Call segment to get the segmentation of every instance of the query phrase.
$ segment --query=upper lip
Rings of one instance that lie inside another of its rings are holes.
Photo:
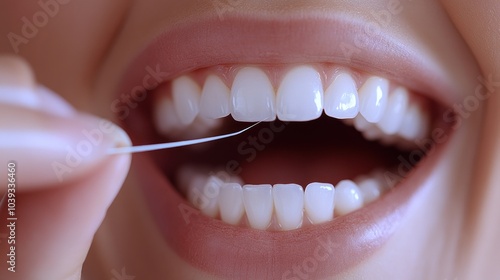
[[[145,46],[143,50],[129,65],[123,77],[119,92],[128,92],[137,85],[141,85],[145,74],[145,69],[159,67],[164,75],[164,79],[168,80],[183,73],[210,66],[225,64],[256,64],[329,62],[387,78],[445,105],[450,105],[458,99],[455,93],[460,91],[445,67],[429,57],[419,46],[403,44],[397,36],[383,33],[373,36],[366,33],[364,22],[358,22],[340,17],[322,17],[317,15],[312,18],[281,19],[277,18],[270,19],[249,17],[227,17],[223,21],[213,17],[190,22],[165,30]],[[366,42],[364,47],[359,45],[360,38]]]
[[[316,18],[277,19],[226,17],[222,22],[217,18],[208,18],[168,29],[153,40],[132,62],[125,73],[119,92],[128,92],[135,86],[141,84],[146,68],[160,66],[167,80],[186,72],[205,67],[222,64],[254,64],[320,62],[331,62],[379,75],[398,82],[418,93],[429,96],[446,105],[453,103],[455,89],[444,68],[428,64],[429,59],[411,46],[407,46],[390,36],[369,37],[371,48],[352,55],[348,61],[341,44],[355,46],[355,35],[364,32],[362,23],[333,17]],[[382,245],[395,230],[409,200],[420,184],[432,171],[444,149],[427,158],[423,164],[394,191],[361,210],[326,224],[290,232],[271,233],[233,227],[200,215],[191,216],[188,223],[182,207],[187,206],[184,201],[173,189],[169,182],[153,164],[149,157],[142,155],[136,158],[134,166],[144,180],[144,189],[152,207],[152,211],[167,242],[181,256],[202,269],[223,277],[238,278],[244,277],[255,279],[280,278],[295,265],[301,265],[306,258],[315,258],[315,249],[327,238],[334,244],[334,253],[315,268],[314,275],[325,276],[340,273],[360,261]]]

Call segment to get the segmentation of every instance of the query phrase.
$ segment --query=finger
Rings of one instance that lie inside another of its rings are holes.
[[[84,261],[94,235],[121,186],[130,165],[130,155],[109,156],[105,153],[109,148],[130,144],[129,138],[121,129],[111,123],[98,118],[78,113],[73,110],[67,110],[68,104],[60,103],[67,109],[54,113],[47,113],[46,108],[55,105],[50,100],[61,100],[56,96],[45,98],[35,98],[35,103],[20,95],[0,104],[0,188],[6,195],[0,205],[0,279],[78,279]],[[71,171],[58,173],[52,168],[54,161],[67,166]],[[34,94],[29,89],[9,92],[18,94]],[[11,124],[3,119],[10,115]],[[47,91],[44,95],[52,95]],[[23,88],[18,86],[10,88]]]
[[[8,161],[15,160],[25,170],[29,170],[30,174],[21,178],[23,185],[22,191],[29,191],[33,186],[37,189],[43,186],[56,186],[64,181],[77,178],[86,172],[92,165],[106,157],[105,151],[117,146],[125,145],[116,142],[123,138],[125,142],[129,141],[125,133],[110,122],[84,114],[79,114],[59,96],[40,86],[35,86],[29,67],[21,60],[17,60],[17,66],[14,57],[0,57],[0,122],[0,166],[5,166]],[[5,173],[0,172],[0,183],[6,183]],[[11,71],[4,70],[7,66]]]
[[[94,235],[102,221],[109,206],[117,194],[126,175],[129,165],[129,156],[116,156],[106,160],[99,164],[85,177],[69,185],[38,192],[21,193],[15,198],[13,208],[15,221],[7,221],[7,202],[1,209],[0,221],[4,224],[1,231],[9,230],[3,234],[5,238],[0,245],[1,258],[7,258],[2,262],[3,268],[0,272],[0,279],[71,279],[70,277],[79,274]],[[15,274],[7,269],[12,266]],[[9,240],[16,243],[8,244]]]
[[[26,61],[21,58],[17,56],[11,55],[0,55],[0,85],[4,84],[8,84],[14,86],[27,86],[31,88],[35,86],[35,81],[34,74],[31,68]]]
[[[87,115],[75,113],[70,116],[62,117],[22,107],[0,105],[0,167],[5,166],[8,161],[15,161],[19,166],[19,180],[23,185],[22,191],[29,191],[46,186],[53,187],[70,180],[74,180],[84,175],[98,162],[108,157],[106,153],[110,148],[127,145],[128,138],[122,130],[108,121]],[[5,174],[1,173],[0,182],[6,183]]]

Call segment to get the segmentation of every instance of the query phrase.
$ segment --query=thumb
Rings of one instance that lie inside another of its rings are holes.
[[[10,95],[10,100],[30,100],[31,105],[27,106],[21,102],[3,102],[0,96],[0,193],[4,194],[0,207],[0,279],[79,279],[82,266],[93,238],[105,215],[108,208],[119,191],[128,171],[131,159],[130,155],[114,156],[107,156],[106,151],[112,147],[130,145],[129,137],[118,127],[104,120],[76,112],[56,95],[47,90],[32,89],[29,85],[32,81],[25,80],[28,89],[17,86],[9,86],[7,90],[0,90],[0,95]],[[56,103],[59,110],[55,113],[47,113],[48,109]],[[0,57],[0,71],[5,82],[5,71],[1,71],[3,58]],[[10,71],[8,75],[14,75],[16,71]],[[24,66],[15,69],[29,69]]]

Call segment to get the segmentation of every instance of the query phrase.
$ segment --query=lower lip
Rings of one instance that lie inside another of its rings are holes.
[[[292,231],[276,232],[261,231],[232,226],[203,215],[182,198],[166,177],[154,163],[150,156],[143,154],[135,156],[132,169],[141,179],[141,184],[153,217],[156,221],[167,244],[182,258],[201,270],[219,277],[231,279],[300,279],[300,273],[312,278],[330,277],[344,272],[376,252],[390,237],[397,229],[399,223],[404,217],[405,211],[411,199],[435,169],[447,145],[438,145],[435,150],[419,163],[396,188],[373,203],[351,214],[337,218],[331,222]]]

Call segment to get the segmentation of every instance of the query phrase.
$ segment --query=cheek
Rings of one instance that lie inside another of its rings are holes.
[[[40,47],[53,50],[42,53],[44,57],[56,56],[60,59],[72,54],[92,52],[102,47],[105,35],[109,35],[116,25],[116,20],[122,13],[123,9],[116,5],[112,6],[98,1],[50,0],[32,1],[15,2],[11,1],[0,3],[0,11],[9,11],[0,13],[0,32],[6,35],[5,39],[0,41],[0,51],[15,53],[28,57],[36,48],[36,56],[41,57]]]
[[[0,38],[0,52],[17,54],[25,58],[32,65],[38,81],[54,90],[76,105],[83,103],[85,97],[89,95],[88,89],[91,87],[92,77],[95,77],[99,60],[104,54],[125,9],[125,3],[120,5],[94,0],[87,1],[65,0],[32,0],[19,2],[15,1],[1,1],[0,6],[0,34],[6,34]]]
[[[23,20],[26,15],[30,17],[26,19],[32,20],[32,17],[38,8],[37,1],[32,0],[30,1],[2,1],[0,4],[0,33],[8,35],[5,37],[2,36],[2,40],[0,40],[0,50],[3,52],[16,52],[16,48],[12,46],[11,42],[13,39],[17,39],[17,41],[23,41],[28,38],[11,38],[15,35],[20,37],[24,37],[21,29],[23,24]],[[33,34],[25,34],[30,36]]]

